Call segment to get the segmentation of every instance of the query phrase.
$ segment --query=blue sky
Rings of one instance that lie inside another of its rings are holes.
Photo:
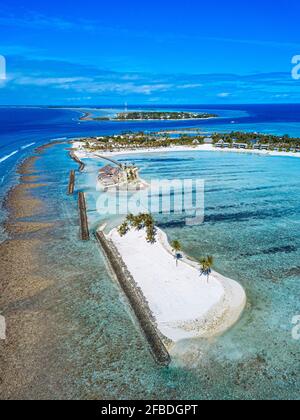
[[[142,104],[269,103],[300,102],[300,82],[291,78],[292,56],[300,54],[300,35],[298,19],[300,12],[300,2],[295,0],[279,1],[263,0],[225,1],[217,0],[213,2],[190,0],[181,1],[155,0],[148,2],[116,0],[112,2],[89,0],[83,2],[66,0],[39,1],[29,0],[23,3],[15,0],[2,0],[0,14],[0,55],[5,56],[7,63],[7,79],[0,82],[0,104],[62,104],[69,105],[92,104]]]

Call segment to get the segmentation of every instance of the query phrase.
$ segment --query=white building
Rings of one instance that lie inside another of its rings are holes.
[[[222,139],[218,141],[215,145],[215,147],[222,148],[228,148],[230,147],[230,143],[223,142],[225,141]]]
[[[233,143],[233,147],[239,149],[246,149],[248,148],[248,144],[246,143]]]

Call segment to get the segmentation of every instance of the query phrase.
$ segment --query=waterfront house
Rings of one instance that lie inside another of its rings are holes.
[[[246,143],[233,143],[233,148],[242,149],[246,149],[248,148],[248,144]]]
[[[269,150],[270,146],[269,144],[260,144],[258,143],[254,145],[253,148],[255,150]]]
[[[230,144],[229,143],[225,143],[223,139],[219,140],[215,145],[216,147],[221,148],[226,148],[230,147]]]
[[[122,169],[119,167],[114,167],[110,165],[107,165],[99,170],[99,179],[103,184],[108,185],[117,184],[115,183],[119,182],[122,177]]]

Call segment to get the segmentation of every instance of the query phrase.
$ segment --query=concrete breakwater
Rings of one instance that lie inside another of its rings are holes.
[[[70,172],[69,182],[68,191],[68,195],[73,195],[75,187],[75,171],[73,170],[71,171]]]
[[[114,245],[111,241],[107,239],[102,231],[97,231],[96,238],[101,246],[112,270],[115,275],[133,310],[143,332],[149,344],[151,352],[157,363],[163,366],[168,366],[171,362],[170,356],[158,332],[157,326],[148,304],[142,292],[131,275]]]
[[[79,159],[74,151],[70,151],[70,156],[75,162],[79,164],[79,171],[82,172],[85,168],[85,163],[84,163]]]
[[[80,216],[81,230],[81,238],[83,241],[87,241],[90,239],[88,222],[87,215],[87,211],[86,204],[85,195],[83,192],[79,192],[78,197],[78,204]]]

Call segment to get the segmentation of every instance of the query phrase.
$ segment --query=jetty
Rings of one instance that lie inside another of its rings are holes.
[[[78,197],[78,204],[80,216],[81,230],[81,238],[83,241],[87,241],[90,239],[89,228],[88,224],[87,211],[85,195],[83,192],[79,192]]]
[[[74,194],[75,184],[75,171],[73,170],[71,171],[70,172],[69,184],[68,191],[68,195],[72,195]]]
[[[122,168],[122,164],[119,162],[113,159],[106,156],[101,155],[97,153],[96,155],[95,153],[95,156],[114,164],[119,167]]]
[[[77,163],[79,164],[79,171],[82,172],[85,168],[85,163],[84,163],[77,157],[76,153],[73,152],[75,151],[71,151],[70,153],[70,157]]]

